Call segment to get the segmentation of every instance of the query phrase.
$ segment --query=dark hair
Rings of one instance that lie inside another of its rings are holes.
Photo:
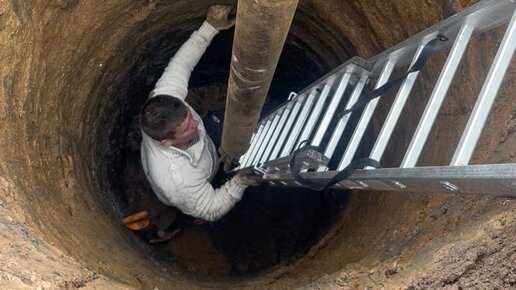
[[[180,99],[167,95],[158,95],[147,100],[142,107],[139,117],[140,117],[140,125],[142,129],[147,135],[156,140],[159,141],[166,139],[173,139],[175,136],[175,128],[187,117],[187,107]]]

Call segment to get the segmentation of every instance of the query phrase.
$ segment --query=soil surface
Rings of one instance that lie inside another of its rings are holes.
[[[127,289],[127,286],[110,280],[96,271],[85,269],[83,265],[56,247],[41,239],[41,235],[29,227],[24,217],[24,212],[19,210],[16,206],[19,202],[16,197],[19,193],[14,185],[6,179],[0,177],[0,221],[0,288],[5,289],[74,289],[78,288],[97,289]]]
[[[460,219],[455,223],[451,224],[447,222],[432,229],[431,234],[438,236],[448,231],[445,227],[459,228],[443,240],[429,239],[425,241],[409,242],[419,250],[407,249],[408,242],[393,242],[388,248],[399,253],[382,261],[374,261],[372,265],[368,263],[359,262],[347,265],[344,269],[321,278],[299,289],[435,289],[513,289],[516,285],[516,243],[515,239],[516,229],[516,216],[514,212],[516,205],[514,200],[501,198],[484,200],[485,204],[490,203],[497,208],[487,214],[489,218],[487,222],[479,218],[473,222],[466,222]],[[450,214],[441,210],[435,213],[434,223],[440,223],[439,220],[445,218]],[[468,224],[466,228],[463,224]]]

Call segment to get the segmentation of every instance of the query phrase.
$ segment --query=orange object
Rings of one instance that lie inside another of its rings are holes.
[[[134,222],[128,223],[127,222],[126,227],[133,231],[140,230],[144,229],[148,227],[150,223],[149,219],[145,219],[147,218]]]
[[[149,217],[149,213],[146,211],[141,211],[136,213],[129,216],[123,218],[122,221],[125,226],[131,230],[135,231],[138,230],[144,229],[148,227],[150,223]]]

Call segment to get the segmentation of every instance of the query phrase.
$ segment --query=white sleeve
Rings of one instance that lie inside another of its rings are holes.
[[[247,186],[237,182],[235,176],[218,189],[214,189],[210,183],[206,180],[193,180],[189,179],[188,185],[184,183],[180,185],[176,183],[174,188],[178,198],[170,202],[186,214],[208,221],[214,221],[219,219],[232,209],[237,202],[240,201]]]
[[[207,181],[201,185],[197,191],[197,200],[196,205],[192,210],[191,215],[211,222],[219,219],[232,209],[237,202],[240,201],[247,186],[239,184],[234,177],[228,181],[218,189],[214,189],[211,184]]]
[[[150,97],[162,94],[170,95],[184,100],[188,93],[188,83],[191,73],[218,31],[205,21],[197,31],[193,32],[189,39],[183,44],[170,61],[163,74],[157,82],[153,91],[151,92]]]

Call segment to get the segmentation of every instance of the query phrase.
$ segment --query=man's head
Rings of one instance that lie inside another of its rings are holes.
[[[143,131],[149,136],[157,141],[159,141],[161,145],[183,147],[197,134],[197,127],[199,122],[193,119],[190,111],[182,101],[177,98],[167,95],[158,95],[146,101],[140,112],[140,124]]]

